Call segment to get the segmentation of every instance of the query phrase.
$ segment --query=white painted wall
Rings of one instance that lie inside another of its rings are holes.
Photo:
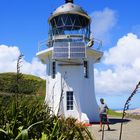
[[[83,65],[77,66],[63,66],[57,65],[61,62],[56,62],[57,66],[56,67],[56,78],[54,79],[52,79],[51,74],[51,60],[47,60],[47,74],[46,81],[47,79],[46,86],[46,102],[48,102],[54,113],[57,114],[58,110],[59,104],[62,88],[63,88],[64,92],[63,93],[63,99],[61,103],[61,109],[60,107],[61,114],[67,117],[71,116],[76,118],[81,121],[98,122],[99,120],[98,106],[96,101],[94,87],[94,80],[93,61],[93,57],[89,57],[88,59],[89,67],[89,77],[87,78],[84,77],[84,67]],[[74,95],[74,110],[67,110],[66,99],[66,92],[69,91],[73,91]]]

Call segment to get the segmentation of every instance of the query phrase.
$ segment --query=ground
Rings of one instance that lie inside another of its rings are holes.
[[[132,119],[125,119],[124,123],[123,128],[122,140],[140,140],[140,120]],[[121,123],[121,118],[117,118],[119,117],[115,118],[110,118],[111,125],[110,123],[110,125],[111,131],[107,131],[107,126],[105,126],[104,139],[105,140],[119,140],[119,136]],[[100,128],[99,124],[94,124],[91,126],[89,126],[89,129],[92,134],[92,136],[93,134],[96,140],[101,140],[102,136],[102,132],[98,132],[98,131]]]

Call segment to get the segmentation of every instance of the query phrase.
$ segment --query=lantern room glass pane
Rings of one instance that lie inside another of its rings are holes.
[[[76,14],[61,14],[61,15],[54,17],[50,22],[50,36],[60,35],[75,34],[85,35],[86,38],[90,38],[90,20],[87,18],[83,16]]]

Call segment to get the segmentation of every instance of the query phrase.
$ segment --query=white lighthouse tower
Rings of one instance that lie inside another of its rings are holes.
[[[53,113],[67,117],[72,117],[76,118],[80,121],[95,122],[99,121],[98,107],[95,96],[94,85],[94,69],[93,64],[99,61],[103,54],[100,50],[96,49],[92,46],[94,43],[94,38],[92,41],[90,38],[90,26],[91,20],[87,13],[79,6],[73,4],[73,0],[66,0],[64,5],[60,6],[53,12],[48,21],[49,21],[50,28],[49,33],[49,37],[47,43],[47,47],[43,50],[40,49],[37,55],[41,60],[42,62],[46,64],[47,68],[46,73],[47,73],[46,78],[46,96],[45,100],[51,108]]]

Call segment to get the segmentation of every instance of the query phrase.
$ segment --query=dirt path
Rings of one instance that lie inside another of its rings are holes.
[[[128,119],[126,119],[124,123],[123,128],[122,140],[140,140],[140,120]],[[121,119],[119,118],[112,118],[110,119],[111,125],[110,123],[111,131],[107,131],[107,126],[105,126],[105,129],[104,140],[119,140],[119,136],[120,130]],[[96,139],[97,140],[101,140],[102,132],[98,132],[99,128],[99,124],[95,124],[95,126],[93,123],[93,125],[89,127],[89,129],[92,134]]]

